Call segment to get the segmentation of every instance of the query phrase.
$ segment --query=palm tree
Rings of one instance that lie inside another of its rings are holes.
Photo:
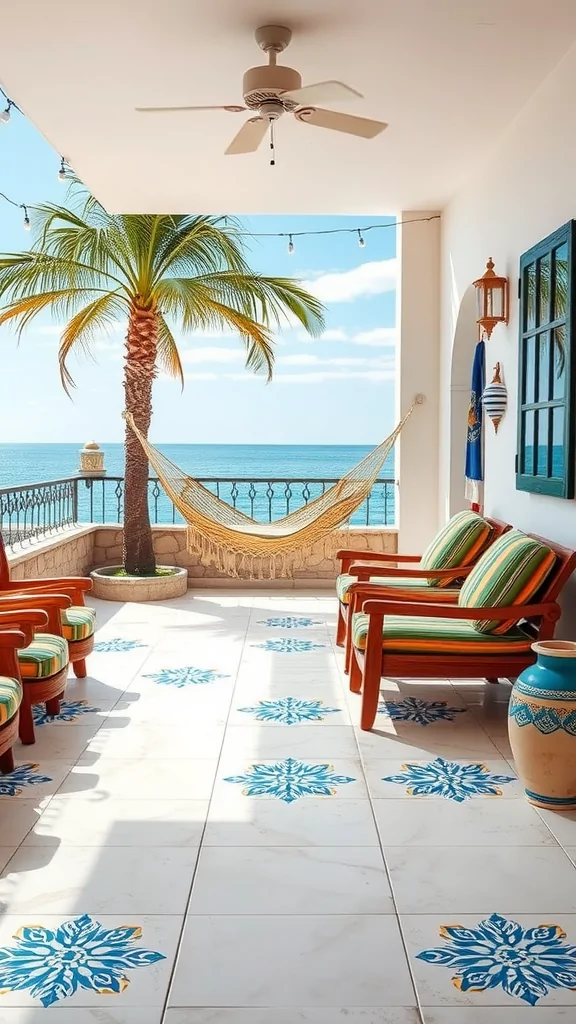
[[[323,328],[323,305],[293,279],[268,277],[253,272],[246,261],[239,225],[223,217],[183,215],[111,215],[75,180],[69,196],[70,207],[48,204],[35,207],[34,222],[36,234],[30,251],[0,255],[0,324],[14,323],[20,336],[37,315],[47,310],[66,322],[60,338],[59,361],[62,384],[67,392],[75,385],[67,364],[71,350],[89,352],[94,336],[127,318],[124,372],[125,407],[146,437],[151,419],[153,382],[159,368],[184,382],[182,366],[171,324],[177,324],[184,332],[232,328],[246,346],[246,367],[263,372],[271,379],[274,360],[273,330],[290,317],[316,336]],[[124,567],[128,574],[150,575],[156,572],[147,496],[148,460],[133,431],[127,425],[125,443]]]

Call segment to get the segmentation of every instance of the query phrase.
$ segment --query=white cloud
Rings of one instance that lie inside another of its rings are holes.
[[[222,364],[246,361],[246,354],[241,347],[235,348],[227,348],[215,346],[207,346],[203,347],[193,347],[182,352],[181,357],[183,362],[189,364],[217,363]]]
[[[389,259],[364,263],[350,270],[339,272],[332,272],[324,274],[315,279],[309,279],[303,282],[304,287],[322,301],[327,303],[346,302],[352,301],[358,298],[377,295],[395,290],[397,282],[397,259]]]
[[[353,344],[372,346],[384,346],[395,347],[397,340],[397,332],[395,327],[379,327],[369,330],[359,332],[352,337]]]
[[[395,379],[395,373],[393,369],[387,370],[347,371],[324,371],[304,373],[275,374],[273,383],[280,384],[316,384],[336,380],[363,380],[373,383],[379,383],[383,381],[391,381]]]
[[[221,379],[221,375],[209,372],[191,372],[184,375],[186,381],[214,381]],[[169,375],[162,374],[162,380],[173,380],[174,378],[167,376]]]

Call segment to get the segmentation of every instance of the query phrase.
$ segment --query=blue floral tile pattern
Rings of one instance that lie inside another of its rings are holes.
[[[154,680],[161,685],[165,685],[174,686],[178,688],[184,688],[191,685],[205,685],[213,682],[218,679],[229,678],[226,674],[219,673],[211,669],[201,669],[191,666],[171,669],[169,668],[163,669],[156,673],[145,674],[143,678],[149,678]]]
[[[61,700],[60,712],[57,716],[52,716],[47,713],[44,705],[35,705],[33,708],[33,714],[34,724],[38,726],[54,722],[68,722],[76,720],[84,714],[99,712],[102,709],[90,705],[86,700],[74,701]]]
[[[117,653],[130,651],[139,648],[147,647],[147,645],[138,641],[130,640],[119,638],[110,638],[112,639],[96,641],[94,647],[94,652],[105,653]]]
[[[326,647],[328,645],[322,643],[318,644],[311,641],[298,639],[290,637],[290,638],[271,639],[258,644],[252,644],[251,646],[264,650],[285,653],[292,653],[310,651]]]
[[[0,775],[0,796],[16,796],[20,795],[25,787],[30,786],[38,785],[52,781],[51,777],[36,773],[40,765],[32,763],[26,763],[16,767],[12,772],[6,774]]]
[[[253,715],[257,720],[275,722],[290,726],[297,724],[303,721],[321,721],[328,715],[339,713],[341,709],[326,707],[320,699],[316,701],[299,699],[290,696],[274,700],[263,700],[253,707],[240,708],[239,711]]]
[[[323,620],[315,620],[311,618],[292,616],[288,615],[283,617],[270,617],[264,620],[258,620],[257,624],[270,628],[284,628],[288,629],[295,628],[305,628],[317,625],[324,625]]]
[[[141,938],[142,928],[124,925],[114,929],[107,929],[88,915],[82,915],[61,925],[53,930],[38,926],[21,927],[14,935],[15,945],[0,949],[0,992],[29,991],[31,996],[40,1000],[42,1006],[46,1007],[75,994],[80,988],[104,995],[118,995],[128,987],[129,981],[125,974],[127,970],[145,967],[165,958],[161,953],[137,947],[135,943]]]
[[[417,698],[409,697],[399,701],[389,700],[380,701],[377,712],[385,714],[393,720],[398,721],[412,722],[424,726],[440,721],[453,721],[456,714],[465,712],[467,708],[457,707],[449,707],[445,701],[429,701]]]
[[[335,775],[333,766],[326,764],[307,764],[291,757],[273,764],[254,764],[242,775],[226,777],[223,781],[244,785],[243,796],[266,796],[275,797],[287,803],[291,803],[303,796],[333,796],[337,791],[336,787],[356,781],[353,777]]]
[[[502,796],[501,785],[516,781],[514,777],[491,774],[487,766],[481,763],[461,764],[438,758],[427,764],[408,763],[403,765],[401,774],[384,777],[384,781],[406,786],[407,793],[412,796],[438,796],[461,803],[475,796]]]
[[[542,924],[525,930],[520,924],[497,914],[493,914],[471,929],[456,924],[440,926],[440,937],[450,940],[444,945],[421,951],[416,957],[428,963],[455,969],[452,982],[460,992],[478,992],[499,988],[512,997],[525,1001],[532,1006],[554,989],[576,989],[576,946],[565,944],[566,934],[557,924]]]

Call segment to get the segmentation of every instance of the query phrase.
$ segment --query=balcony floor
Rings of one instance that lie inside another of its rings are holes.
[[[328,593],[202,591],[163,605],[98,605],[98,648],[89,660],[89,679],[69,683],[61,720],[37,725],[35,747],[16,747],[17,772],[0,780],[0,1024],[41,1024],[46,1004],[60,1024],[418,1024],[552,1024],[568,1024],[576,1010],[576,815],[540,813],[526,803],[513,771],[506,732],[507,686],[487,687],[480,681],[386,681],[383,699],[390,703],[370,735],[358,730],[359,698],[348,692],[341,652],[333,647],[336,603]],[[444,703],[419,705],[423,725],[408,698]],[[465,789],[456,766],[468,766]],[[426,794],[409,795],[421,783]],[[446,761],[453,763],[448,787]]]

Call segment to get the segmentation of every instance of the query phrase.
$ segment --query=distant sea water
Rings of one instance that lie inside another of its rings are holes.
[[[197,478],[262,478],[267,481],[294,478],[297,482],[287,494],[285,483],[271,484],[273,495],[268,492],[266,484],[240,485],[235,489],[233,483],[220,484],[219,497],[260,521],[278,518],[293,510],[322,493],[322,486],[310,484],[305,491],[306,480],[314,479],[339,478],[372,450],[371,446],[309,445],[230,445],[159,444],[159,450],[188,474]],[[79,454],[82,444],[0,444],[0,488],[61,479],[76,475],[79,467]],[[104,491],[100,482],[94,482],[91,509],[88,490],[82,482],[80,486],[80,520],[113,521],[121,515],[122,497],[114,494],[115,482],[109,480]],[[394,522],[394,486],[375,485],[367,517],[371,525]],[[124,468],[123,444],[102,444],[108,477],[123,476]],[[163,493],[154,495],[151,490],[152,515],[160,522],[173,522],[173,508]],[[394,479],[394,457],[392,452],[380,474],[382,478]],[[366,524],[367,512],[365,505],[351,518],[354,524]]]

